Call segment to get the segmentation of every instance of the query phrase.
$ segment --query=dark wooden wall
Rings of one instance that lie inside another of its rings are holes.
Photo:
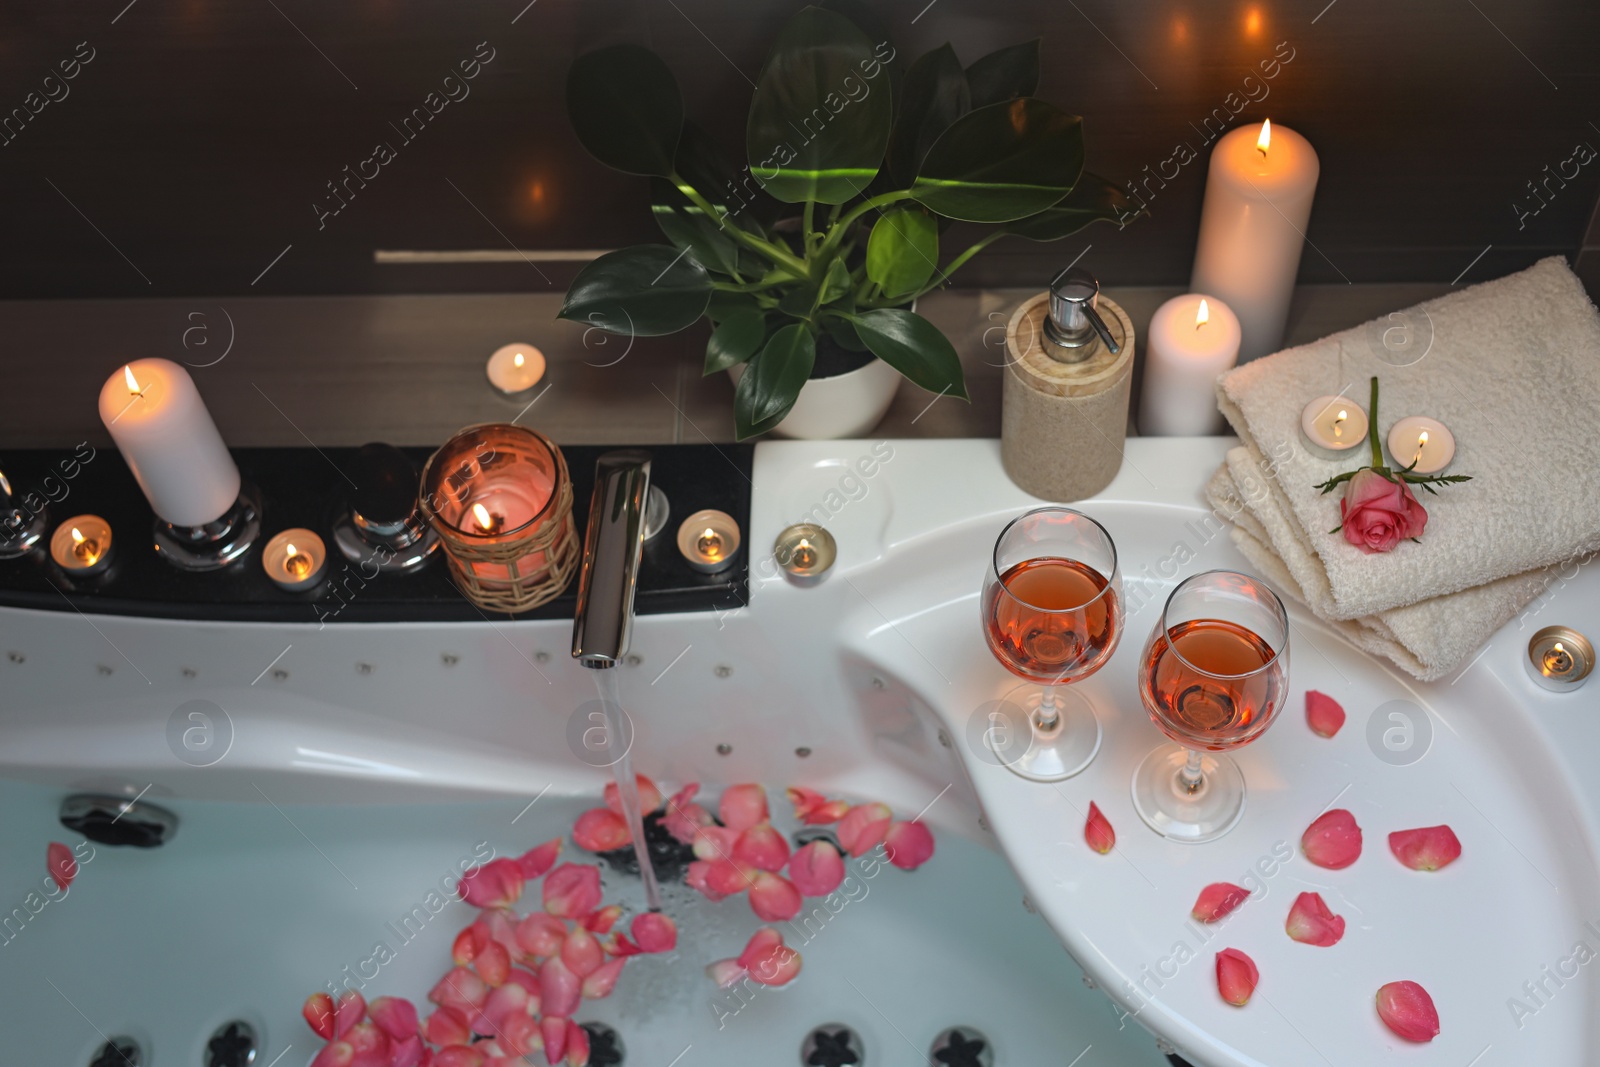
[[[797,4],[786,0],[144,0],[12,0],[0,9],[0,110],[41,108],[25,122],[13,117],[0,146],[0,298],[561,289],[571,269],[548,264],[376,266],[374,249],[598,249],[653,237],[643,182],[611,173],[586,157],[567,128],[561,88],[571,56],[597,44],[628,38],[656,47],[679,74],[691,112],[736,148],[751,85],[772,36]],[[1302,131],[1320,151],[1323,170],[1301,282],[1482,280],[1548,255],[1600,246],[1600,228],[1589,230],[1600,182],[1600,158],[1530,193],[1585,145],[1600,150],[1600,7],[1591,0],[929,0],[879,0],[879,12],[906,57],[949,39],[966,62],[999,45],[1042,34],[1046,64],[1040,95],[1086,116],[1091,169],[1132,180],[1169,158],[1180,141],[1204,150],[1196,126],[1286,41],[1294,56],[1237,121],[1271,119]],[[1086,263],[1115,284],[1182,284],[1188,279],[1205,166],[1203,154],[1157,192],[1151,218],[1121,232],[1103,226],[1055,247],[1003,242],[958,278],[968,284],[1034,284],[1092,242]],[[461,63],[491,51],[465,99],[450,103],[409,143],[393,128]],[[318,218],[330,182],[368,157],[381,140],[397,153],[337,216]],[[68,82],[59,65],[93,49]]]

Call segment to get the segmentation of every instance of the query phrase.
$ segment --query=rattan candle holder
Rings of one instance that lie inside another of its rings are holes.
[[[455,583],[469,600],[485,610],[509,613],[531,610],[563,593],[577,568],[581,551],[572,514],[573,493],[570,476],[561,450],[542,434],[509,424],[499,423],[469,427],[456,434],[432,455],[422,471],[419,510],[438,533]]]

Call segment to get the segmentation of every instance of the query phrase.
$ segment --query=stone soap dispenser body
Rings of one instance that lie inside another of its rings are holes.
[[[1098,282],[1085,270],[1068,268],[1052,281],[1049,289],[1019,306],[1007,327],[1007,357],[1002,394],[1002,462],[1007,473],[1022,490],[1048,501],[1069,502],[1092,496],[1107,486],[1120,469],[1126,432],[1135,340],[1131,322],[1121,306],[1100,296]]]

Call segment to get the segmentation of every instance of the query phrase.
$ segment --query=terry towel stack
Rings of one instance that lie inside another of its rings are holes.
[[[1219,513],[1234,520],[1233,540],[1256,567],[1361,647],[1387,656],[1424,681],[1448,674],[1578,560],[1600,549],[1600,316],[1563,260],[1551,257],[1522,272],[1427,302],[1411,310],[1243,365],[1218,379],[1219,406],[1241,441],[1206,489]],[[1428,492],[1413,487],[1429,518],[1420,543],[1403,542],[1390,553],[1365,554],[1336,532],[1343,486],[1323,495],[1315,484],[1371,462],[1365,446],[1335,461],[1309,453],[1299,433],[1301,410],[1315,397],[1340,393],[1365,404],[1372,375],[1381,385],[1377,430],[1381,443],[1394,422],[1410,414],[1432,415],[1452,430],[1458,447],[1449,474],[1468,474],[1473,480]],[[1414,330],[1412,347],[1426,353],[1404,366],[1382,342],[1383,331],[1399,322]]]

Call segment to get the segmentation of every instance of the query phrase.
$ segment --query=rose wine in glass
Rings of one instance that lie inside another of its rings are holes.
[[[1225,751],[1255,741],[1269,726],[1283,702],[1288,682],[1288,622],[1281,602],[1265,585],[1243,574],[1213,570],[1188,579],[1175,589],[1143,650],[1139,680],[1141,696],[1154,723],[1176,745],[1157,748],[1136,770],[1133,785],[1134,805],[1147,824],[1169,838],[1192,842],[1211,841],[1229,831],[1242,815],[1245,795],[1242,773]]]
[[[1053,782],[1080,772],[1097,753],[1102,731],[1089,701],[1062,688],[1095,672],[1110,658],[1118,639],[1122,612],[1115,547],[1103,526],[1073,509],[1055,507],[1032,510],[1008,525],[998,538],[982,596],[981,619],[987,644],[1002,666],[1030,684],[1013,689],[1001,706],[1018,711],[1017,722],[985,735],[985,742],[1000,761],[1021,776]],[[995,744],[997,735],[1012,739],[1013,743]]]

